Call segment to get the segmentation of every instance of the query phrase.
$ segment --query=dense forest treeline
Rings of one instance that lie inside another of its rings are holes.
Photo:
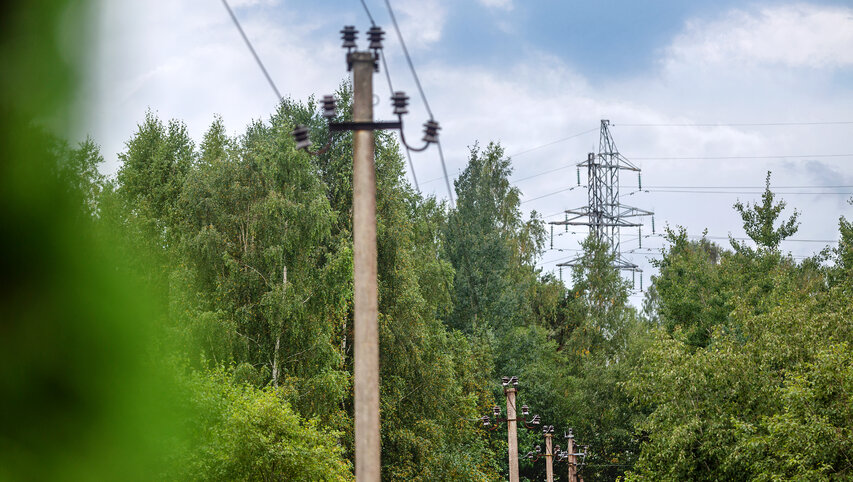
[[[511,163],[498,144],[473,145],[466,169],[455,182],[457,207],[416,193],[405,180],[401,151],[392,136],[379,133],[376,142],[380,308],[383,475],[386,480],[501,480],[506,472],[506,436],[483,429],[477,418],[504,403],[499,376],[516,374],[521,381],[519,399],[559,431],[572,427],[581,443],[590,445],[584,480],[847,480],[853,476],[852,350],[853,226],[841,217],[839,245],[799,262],[781,251],[780,242],[797,231],[797,211],[787,220],[769,185],[757,204],[735,204],[753,244],[732,241],[729,249],[705,239],[689,240],[684,228],[667,228],[665,247],[641,314],[628,304],[629,286],[612,267],[607,247],[590,238],[583,245],[584,256],[566,285],[535,267],[546,241],[543,220],[535,213],[522,217],[519,189],[510,183]],[[290,132],[296,123],[310,125],[314,139],[327,140],[323,121],[312,102],[284,101],[268,121],[251,123],[242,135],[230,136],[217,117],[197,146],[179,121],[164,122],[149,112],[126,145],[117,176],[107,179],[96,168],[103,160],[91,139],[74,149],[59,146],[57,174],[77,196],[80,213],[126,250],[121,270],[141,280],[159,303],[154,313],[164,342],[157,352],[175,372],[185,435],[170,452],[170,475],[195,479],[346,480],[352,478],[352,339],[351,155],[349,134],[332,137],[329,152],[313,157],[296,150]],[[544,478],[544,464],[522,461],[522,476],[532,481]],[[522,454],[542,442],[540,433],[522,431],[519,444]],[[343,86],[338,95],[346,106],[351,93]],[[558,481],[566,476],[558,463]]]
[[[840,218],[838,246],[799,262],[781,251],[780,242],[797,232],[797,212],[783,220],[784,202],[776,200],[769,186],[757,204],[735,204],[753,244],[732,240],[728,249],[706,239],[690,240],[682,227],[670,228],[641,313],[628,304],[629,286],[612,267],[608,249],[593,238],[584,241],[582,261],[566,284],[535,267],[545,243],[544,222],[535,212],[523,218],[519,190],[509,182],[512,164],[498,144],[471,147],[467,167],[455,182],[457,206],[417,194],[405,180],[401,150],[392,136],[379,133],[376,140],[377,206],[380,303],[382,445],[383,477],[388,480],[502,480],[506,473],[506,432],[485,430],[477,418],[504,402],[499,377],[516,374],[520,380],[519,400],[559,431],[570,428],[589,451],[584,480],[842,480],[853,478],[853,447],[851,291],[853,287],[853,224]],[[296,123],[309,125],[316,140],[328,135],[314,104],[284,101],[270,120],[253,122],[241,135],[231,136],[217,117],[197,145],[179,120],[164,122],[149,111],[120,155],[121,168],[110,178],[98,171],[104,159],[91,138],[73,148],[47,134],[39,138],[50,162],[50,179],[62,186],[71,224],[89,233],[89,243],[108,247],[116,256],[100,260],[139,291],[112,295],[109,286],[88,295],[130,300],[146,292],[147,302],[134,308],[140,325],[121,334],[125,355],[157,374],[148,402],[169,412],[135,414],[145,420],[158,417],[168,438],[159,439],[148,463],[166,478],[217,480],[348,480],[352,478],[352,334],[351,157],[349,134],[332,137],[329,152],[313,157],[296,150],[290,132]],[[520,471],[527,480],[544,479],[543,463],[524,460]],[[521,430],[519,446],[523,453],[542,443],[540,433]],[[345,106],[351,97],[346,85],[338,93]],[[565,467],[557,464],[557,480],[565,479]]]

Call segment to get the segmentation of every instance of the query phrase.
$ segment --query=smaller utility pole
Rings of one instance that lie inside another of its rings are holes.
[[[569,482],[577,482],[577,471],[575,451],[574,436],[570,427],[566,438],[568,439],[567,456],[568,454],[568,478]]]
[[[494,421],[486,414],[480,419],[484,427],[491,431],[496,430],[501,422],[507,422],[508,437],[509,482],[519,482],[517,430],[519,420],[530,431],[540,424],[540,415],[534,415],[528,424],[529,407],[523,404],[521,408],[522,415],[519,419],[516,408],[516,398],[518,382],[518,378],[504,376],[502,382],[507,404],[507,418],[502,418],[500,406],[494,405],[493,410]]]
[[[515,386],[506,386],[505,391],[507,407],[508,450],[509,460],[509,478],[510,482],[519,482],[518,448],[517,439],[516,399],[516,390]],[[515,381],[517,386],[517,377],[512,377]]]
[[[553,430],[553,426],[551,426],[551,431],[548,431],[548,427],[546,427],[546,431],[544,435],[545,439],[545,443],[546,449],[545,453],[546,461],[546,476],[547,482],[553,482],[554,478],[553,465],[553,450],[552,446]]]

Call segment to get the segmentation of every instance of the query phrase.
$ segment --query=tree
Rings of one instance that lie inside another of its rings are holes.
[[[739,201],[734,204],[734,208],[741,215],[746,233],[759,247],[769,250],[778,250],[780,242],[796,233],[799,225],[797,220],[800,213],[795,210],[790,218],[784,221],[776,228],[775,223],[786,206],[784,200],[774,204],[775,195],[770,189],[770,179],[771,173],[769,170],[766,177],[766,185],[761,204],[756,203],[744,205]],[[739,251],[745,250],[745,245],[732,240],[733,247]]]
[[[448,320],[449,326],[471,332],[478,324],[500,330],[507,330],[523,321],[529,312],[524,301],[524,292],[534,279],[533,263],[544,245],[544,227],[534,211],[526,222],[521,217],[518,188],[510,184],[508,178],[511,173],[510,159],[504,156],[503,148],[491,142],[484,150],[476,144],[471,150],[467,167],[455,182],[457,206],[449,215],[446,234],[447,256],[456,271],[454,282],[454,309]]]
[[[729,255],[718,246],[705,238],[695,241],[688,240],[686,229],[679,227],[673,230],[667,227],[665,231],[665,239],[670,243],[669,247],[662,249],[662,257],[658,260],[652,260],[652,264],[658,268],[658,274],[652,277],[652,285],[656,298],[656,311],[662,324],[670,334],[680,333],[690,345],[698,347],[706,346],[709,342],[714,328],[726,323],[731,309],[729,305],[730,283],[721,264],[724,257]]]
[[[189,435],[184,445],[176,447],[172,458],[173,470],[172,477],[183,480],[293,480],[348,481],[353,479],[351,463],[345,459],[343,448],[336,442],[340,434],[319,427],[316,421],[303,420],[273,389],[261,389],[234,381],[228,372],[220,368],[207,372],[188,371],[183,377],[182,384],[187,393],[184,426]]]

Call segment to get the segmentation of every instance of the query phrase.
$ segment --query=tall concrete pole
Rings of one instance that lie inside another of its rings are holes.
[[[569,482],[577,482],[577,472],[575,450],[574,437],[571,429],[569,429],[568,440],[568,446],[567,450],[568,456],[568,474]]]
[[[376,214],[374,154],[374,134],[372,130],[356,130],[353,135],[354,164],[353,169],[353,236],[354,290],[354,393],[355,425],[355,473],[357,482],[380,482],[379,364],[377,274]],[[347,56],[352,65],[354,94],[353,105],[353,122],[373,122],[373,90],[374,56],[369,52],[353,52]]]
[[[519,482],[519,477],[518,450],[517,437],[516,399],[516,389],[512,387],[507,387],[505,391],[507,402],[508,451],[509,453],[509,482]]]
[[[554,477],[553,466],[553,455],[552,442],[553,434],[549,433],[544,433],[545,440],[545,444],[546,448],[545,454],[546,462],[546,478],[547,482],[553,482]]]

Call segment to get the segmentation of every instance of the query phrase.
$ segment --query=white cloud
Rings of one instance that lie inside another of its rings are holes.
[[[398,19],[403,36],[407,46],[412,49],[419,49],[427,47],[437,42],[441,39],[447,15],[447,7],[439,0],[399,0],[393,3],[395,13]],[[394,38],[396,42],[396,36],[391,34]]]
[[[764,8],[751,12],[734,10],[722,19],[713,21],[695,20],[687,23],[685,31],[675,39],[667,51],[667,62],[734,68],[758,64],[772,64],[789,67],[829,68],[853,65],[853,9],[800,4]]]
[[[480,4],[481,4],[489,8],[493,8],[507,11],[511,11],[514,7],[513,0],[478,0]]]

